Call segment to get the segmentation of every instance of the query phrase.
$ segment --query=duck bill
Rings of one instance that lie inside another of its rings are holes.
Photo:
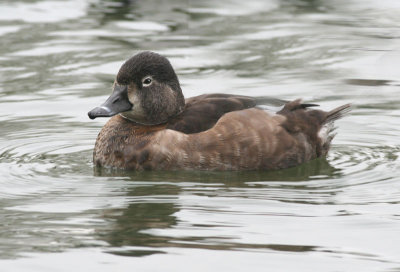
[[[88,114],[90,119],[94,119],[97,117],[110,117],[122,112],[128,111],[132,109],[133,105],[129,102],[128,95],[128,90],[127,86],[115,84],[114,90],[111,95],[102,105],[91,110]]]

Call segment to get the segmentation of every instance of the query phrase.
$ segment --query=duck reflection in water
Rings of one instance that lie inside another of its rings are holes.
[[[130,186],[126,196],[132,201],[126,208],[110,209],[104,211],[103,216],[105,220],[111,222],[110,228],[97,230],[98,237],[108,243],[111,247],[119,248],[108,252],[117,255],[137,257],[154,254],[163,253],[165,248],[170,247],[196,248],[234,250],[241,248],[265,249],[294,252],[305,251],[314,251],[314,247],[305,245],[253,244],[236,243],[227,239],[220,239],[218,244],[212,243],[216,238],[202,235],[198,236],[185,236],[173,237],[163,234],[163,230],[176,228],[180,224],[176,214],[183,208],[179,198],[185,191],[185,184],[196,182],[197,189],[210,184],[219,184],[218,191],[237,189],[256,188],[267,190],[271,187],[271,194],[278,189],[286,190],[296,188],[296,190],[311,190],[305,185],[296,181],[306,181],[314,178],[330,178],[340,176],[340,171],[332,166],[324,159],[318,159],[290,169],[270,171],[242,171],[226,172],[216,171],[212,172],[196,171],[146,171],[142,172],[132,171],[122,171],[100,168],[96,169],[96,175],[126,177]],[[201,197],[205,194],[209,197],[219,196],[215,191],[202,191],[196,192],[191,190],[190,193]],[[247,194],[234,196],[248,198]],[[137,186],[136,181],[141,181]]]

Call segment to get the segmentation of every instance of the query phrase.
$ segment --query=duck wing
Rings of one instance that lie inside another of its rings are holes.
[[[168,122],[167,127],[169,129],[181,132],[187,134],[198,133],[209,129],[214,126],[223,115],[229,112],[241,110],[255,107],[257,103],[256,99],[251,97],[245,96],[225,94],[206,94],[186,99],[185,104],[185,108],[183,112]]]
[[[276,113],[271,113],[255,107],[244,110],[230,112],[221,117],[212,128],[199,133],[187,134],[168,129],[160,131],[157,135],[151,148],[152,159],[150,168],[155,167],[161,169],[245,170],[265,169],[281,169],[295,166],[326,154],[333,136],[333,122],[346,114],[352,107],[348,104],[344,105],[327,112],[310,108],[312,104],[302,104],[300,99],[286,104],[282,110]]]
[[[149,169],[157,168],[169,170],[178,169],[228,170],[280,169],[295,166],[316,157],[316,143],[311,143],[302,132],[292,134],[281,125],[288,119],[280,114],[272,114],[256,107],[244,110],[229,112],[219,119],[217,123],[210,129],[199,133],[187,134],[168,129],[158,132],[150,151],[151,157]]]

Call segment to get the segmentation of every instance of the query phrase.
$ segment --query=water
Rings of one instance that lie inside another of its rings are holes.
[[[400,271],[400,160],[399,96],[400,56],[400,2],[393,0],[348,0],[270,1],[254,0],[244,1],[116,1],[26,1],[2,0],[0,6],[0,261],[1,271],[222,271]],[[140,173],[97,171],[93,169],[91,155],[96,135],[107,119],[89,120],[86,113],[108,96],[115,75],[123,61],[139,50],[152,50],[168,56],[178,73],[186,97],[204,93],[220,92],[291,99],[301,97],[326,109],[350,102],[356,104],[352,114],[338,123],[339,129],[329,156],[292,169],[269,172],[151,172]]]

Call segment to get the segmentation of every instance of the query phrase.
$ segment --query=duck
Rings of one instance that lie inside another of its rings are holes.
[[[303,103],[301,99],[286,101],[274,111],[261,105],[257,98],[241,95],[217,93],[205,94],[185,99],[177,76],[171,64],[167,58],[155,52],[145,51],[133,56],[122,65],[114,81],[112,93],[104,103],[88,112],[89,119],[94,119],[98,117],[111,117],[98,134],[93,151],[93,164],[97,167],[131,170],[208,170],[225,171],[258,170],[274,170],[294,167],[319,157],[326,156],[335,133],[334,122],[350,112],[351,104],[346,104],[328,111],[314,109],[319,105]]]

